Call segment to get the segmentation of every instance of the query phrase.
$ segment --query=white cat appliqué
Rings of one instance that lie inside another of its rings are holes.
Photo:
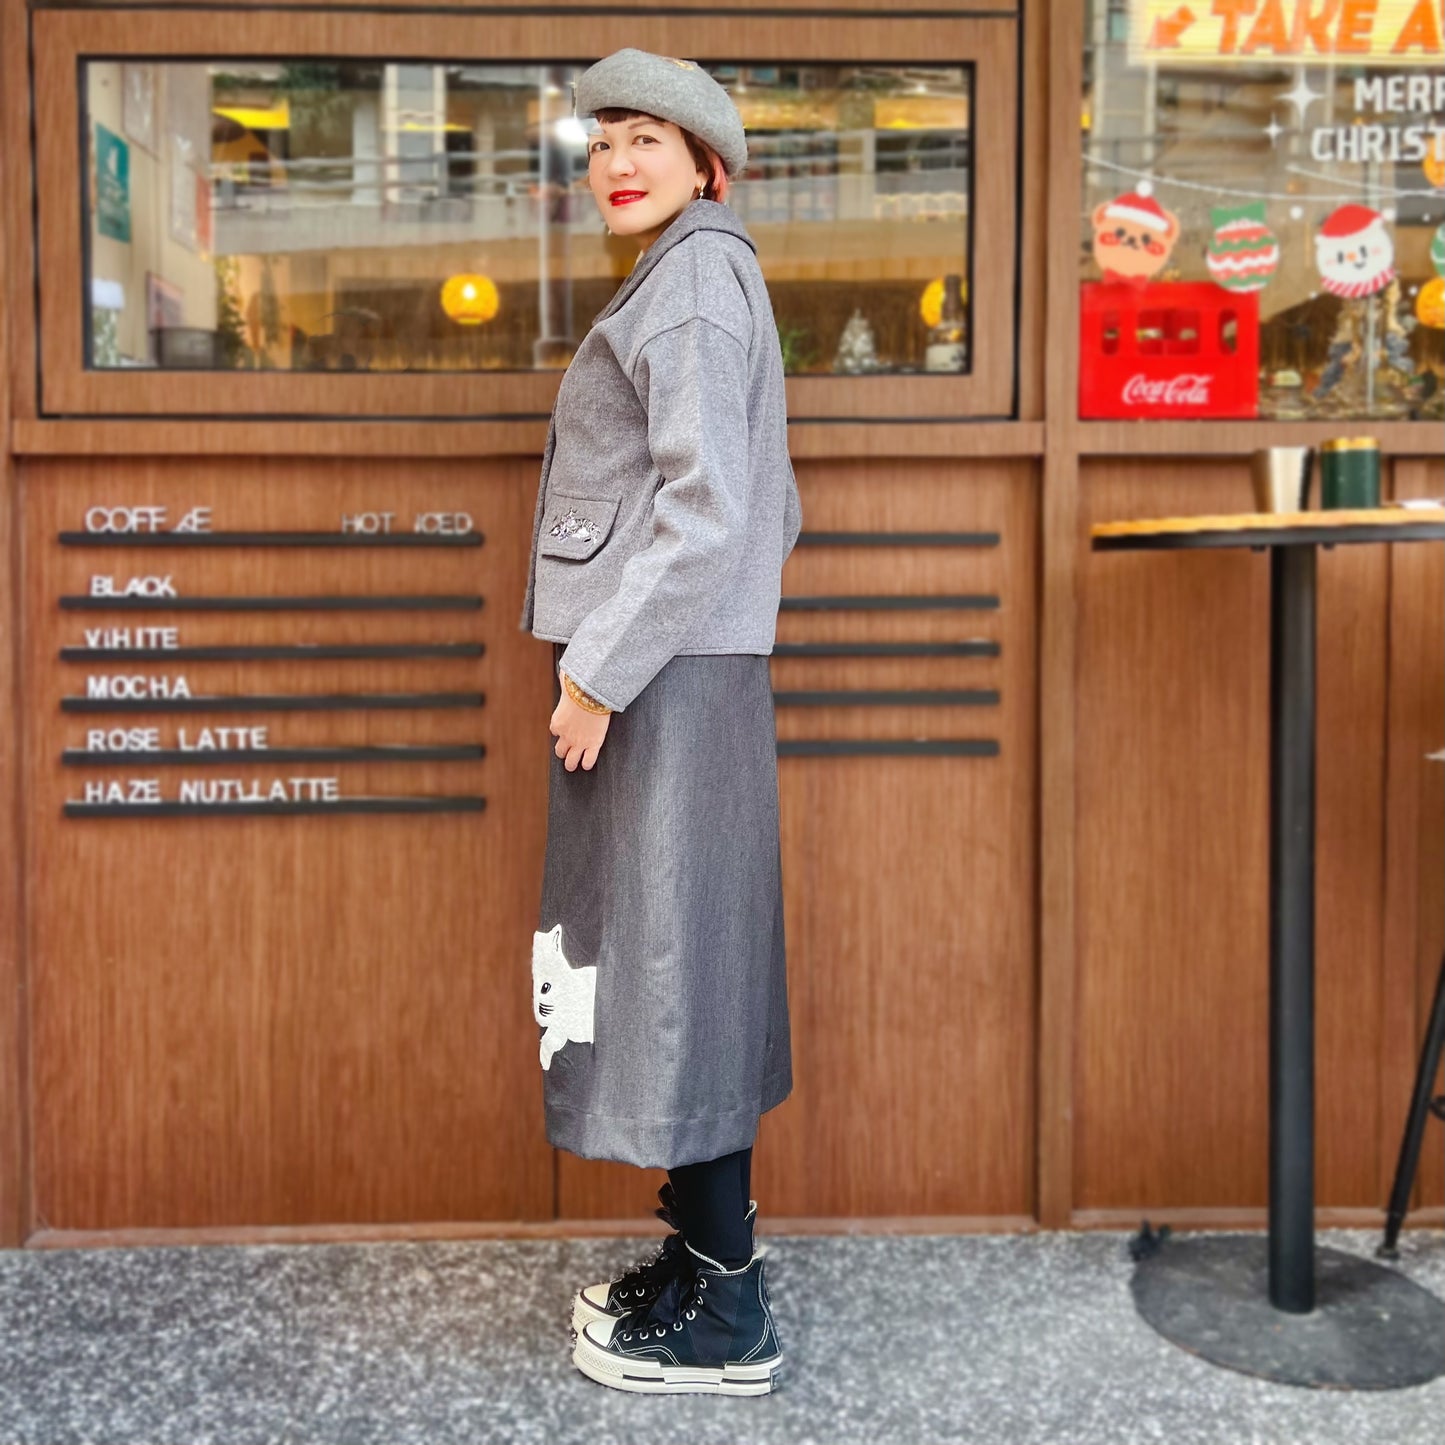
[[[540,1042],[540,1061],[544,1070],[549,1070],[552,1056],[568,1042],[593,1043],[596,978],[596,966],[573,968],[562,951],[560,922],[548,932],[535,931],[532,960],[534,1016],[545,1029]]]

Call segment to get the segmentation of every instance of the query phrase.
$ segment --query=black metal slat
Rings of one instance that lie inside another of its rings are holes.
[[[350,611],[475,610],[482,607],[484,599],[479,595],[362,595],[281,597],[283,596],[185,597],[166,599],[64,595],[59,600],[63,610],[173,612],[198,611]]]
[[[308,645],[180,647],[174,648],[112,648],[64,647],[59,653],[61,661],[118,660],[208,661],[213,660],[308,660],[479,657],[485,652],[483,643],[454,644],[340,645],[323,644]]]
[[[468,595],[420,594],[413,597],[201,597],[174,597],[163,600],[151,597],[61,597],[61,609],[70,613],[474,613],[483,603],[483,598]]]
[[[953,689],[949,690],[821,690],[773,691],[775,705],[826,705],[841,706],[864,705],[946,705],[991,706],[999,704],[1000,696],[998,690],[980,689]]]
[[[935,643],[914,642],[775,643],[773,650],[775,656],[978,656],[998,657],[1001,651],[1000,643],[983,640]]]
[[[61,701],[62,711],[80,713],[193,713],[247,711],[331,711],[377,709],[400,709],[481,707],[485,701],[482,693],[449,692],[420,694],[336,694],[253,696],[232,695],[161,699],[97,699],[65,696]]]
[[[942,532],[802,531],[798,536],[797,545],[946,546],[994,547],[1000,544],[1000,534],[993,532]]]
[[[63,806],[64,816],[106,818],[244,815],[356,814],[404,814],[482,812],[486,805],[486,797],[458,795],[408,798],[358,798],[327,802],[265,802],[222,804],[163,802],[147,804],[89,804],[68,800]]]
[[[870,610],[994,610],[1000,606],[997,595],[891,594],[886,595],[784,596],[780,602],[780,611]]]
[[[288,747],[223,750],[140,749],[108,750],[65,749],[61,755],[66,766],[102,766],[111,764],[200,765],[249,762],[380,762],[476,761],[485,755],[484,745],[419,745],[292,748]]]
[[[485,535],[476,531],[462,534],[400,533],[345,533],[294,531],[145,532],[129,533],[61,531],[59,538],[61,545],[77,547],[134,548],[175,547],[331,547],[354,548],[399,547],[480,547]]]
[[[999,755],[1000,747],[995,739],[806,739],[778,741],[777,756],[835,756],[852,755],[875,756],[956,756],[994,757]]]

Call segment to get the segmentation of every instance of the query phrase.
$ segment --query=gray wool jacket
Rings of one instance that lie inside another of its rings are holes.
[[[750,235],[726,204],[700,198],[691,202],[646,250],[581,342],[559,386],[542,464],[521,628],[539,639],[567,643],[560,665],[586,691],[618,712],[624,709],[673,655],[772,652],[783,567],[801,528],[801,506],[788,452],[782,355],[771,304]]]

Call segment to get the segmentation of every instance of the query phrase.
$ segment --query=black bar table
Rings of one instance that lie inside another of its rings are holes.
[[[1132,1285],[1136,1306],[1147,1321],[1173,1342],[1213,1362],[1273,1380],[1320,1387],[1379,1389],[1419,1384],[1445,1373],[1445,1303],[1395,1271],[1342,1252],[1316,1248],[1314,1236],[1314,946],[1316,662],[1316,556],[1318,546],[1445,539],[1445,509],[1389,509],[1189,517],[1099,524],[1091,530],[1094,551],[1247,548],[1270,551],[1270,571],[1269,1206],[1267,1239],[1247,1235],[1170,1238],[1138,1262]]]

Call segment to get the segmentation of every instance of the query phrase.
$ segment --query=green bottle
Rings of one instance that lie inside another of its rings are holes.
[[[1338,438],[1325,441],[1321,448],[1321,481],[1320,504],[1323,509],[1372,509],[1380,507],[1380,457],[1378,440],[1370,437]]]

